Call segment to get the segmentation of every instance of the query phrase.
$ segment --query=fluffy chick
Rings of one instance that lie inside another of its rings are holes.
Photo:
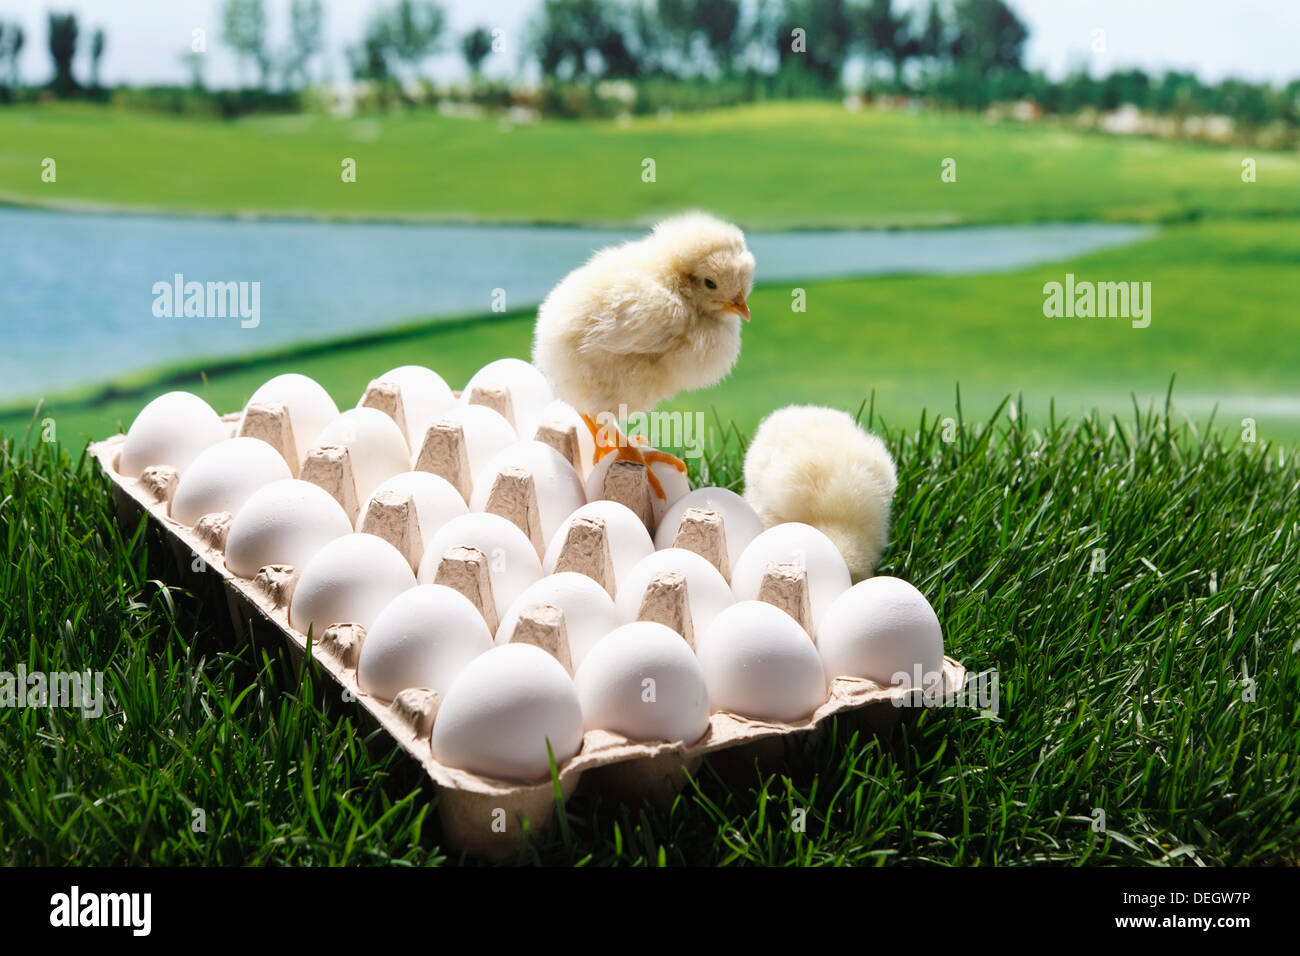
[[[690,213],[661,221],[647,237],[600,250],[553,289],[539,309],[533,345],[533,360],[550,381],[557,395],[584,414],[595,434],[594,420],[613,422],[621,415],[647,411],[678,392],[706,387],[722,379],[733,367],[740,350],[740,322],[751,318],[746,299],[752,289],[755,263],[740,228],[703,213]],[[618,446],[619,457],[639,458],[635,446],[597,434],[597,458]]]
[[[773,412],[763,420],[748,447],[744,464],[745,498],[767,527],[784,522],[804,522],[824,532],[844,556],[854,582],[871,576],[888,541],[889,516],[897,481],[895,463],[881,440],[860,427],[851,416],[839,410],[813,406],[789,406]]]

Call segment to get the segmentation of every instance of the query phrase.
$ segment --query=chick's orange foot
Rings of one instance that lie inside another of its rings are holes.
[[[660,481],[650,465],[665,462],[684,474],[687,470],[684,462],[675,456],[658,450],[640,448],[645,441],[638,436],[629,438],[614,428],[599,425],[588,415],[582,413],[582,418],[592,434],[595,444],[593,463],[598,463],[609,453],[614,452],[617,460],[631,460],[646,466],[647,479],[654,493],[662,500],[666,499],[666,494]],[[609,433],[612,429],[613,438]]]

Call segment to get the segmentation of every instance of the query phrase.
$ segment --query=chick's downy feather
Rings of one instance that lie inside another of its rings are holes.
[[[579,410],[590,414],[646,411],[680,391],[713,385],[730,371],[740,352],[740,319],[737,311],[752,288],[754,262],[739,228],[698,212],[662,221],[648,237],[601,250],[554,288],[540,307],[533,346],[533,361],[548,376],[558,396]]]

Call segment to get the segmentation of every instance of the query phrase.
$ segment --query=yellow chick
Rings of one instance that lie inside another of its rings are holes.
[[[845,559],[854,582],[872,575],[888,542],[890,512],[897,485],[896,463],[881,439],[862,428],[853,417],[840,410],[814,406],[787,406],[765,416],[749,444],[744,462],[745,498],[767,528],[785,522],[802,522],[825,532]]]
[[[752,290],[755,261],[738,227],[702,213],[688,213],[659,222],[648,237],[599,250],[587,263],[569,274],[551,291],[539,309],[533,344],[533,362],[545,373],[557,395],[580,412],[596,441],[595,461],[616,450],[618,458],[650,463],[665,460],[684,472],[685,464],[667,453],[641,449],[610,425],[621,416],[647,411],[678,392],[711,386],[730,372],[740,352],[740,322],[751,318],[746,298]],[[654,491],[662,498],[663,490],[650,468],[646,470]]]

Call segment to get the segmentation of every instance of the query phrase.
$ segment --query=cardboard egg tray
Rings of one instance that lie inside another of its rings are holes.
[[[725,712],[712,713],[707,732],[695,743],[637,742],[607,731],[586,731],[580,751],[556,769],[564,798],[582,790],[669,802],[704,758],[776,769],[789,743],[810,744],[831,717],[846,714],[858,729],[883,734],[916,708],[902,705],[910,691],[843,676],[831,682],[827,699],[807,719],[784,724]],[[358,687],[356,667],[365,632],[359,624],[339,623],[313,638],[310,655],[357,707],[363,723],[377,725],[421,766],[439,790],[439,814],[448,847],[497,860],[515,855],[527,833],[543,832],[553,815],[556,793],[551,779],[530,783],[492,779],[444,765],[433,758],[429,739],[440,699],[434,690],[410,687],[390,702],[365,693]],[[89,447],[111,482],[120,524],[132,533],[143,513],[161,533],[181,564],[220,578],[237,638],[283,641],[299,667],[308,655],[308,636],[291,626],[287,614],[299,570],[285,565],[265,566],[253,580],[238,578],[224,564],[223,548],[230,514],[206,514],[192,529],[173,520],[167,510],[179,476],[169,467],[150,467],[136,480],[116,471],[124,436],[119,434]],[[234,433],[262,438],[285,453],[294,475],[318,484],[337,498],[355,522],[359,506],[346,446],[312,448],[300,470],[285,408],[269,403],[223,417]],[[613,594],[613,574],[604,524],[599,519],[581,518],[572,522],[556,569],[585,572]],[[418,568],[423,544],[410,498],[380,494],[359,529],[384,537]],[[436,581],[465,593],[484,614],[494,634],[497,624],[484,555],[474,548],[450,548],[437,568]],[[415,467],[444,476],[463,493],[468,489],[468,463],[460,427],[437,422],[429,427]],[[488,510],[513,520],[537,546],[541,542],[535,489],[530,475],[506,468],[491,489]],[[685,581],[681,574],[665,571],[649,582],[638,617],[672,626],[694,647]],[[704,555],[728,577],[723,522],[715,512],[688,508],[674,544]],[[796,566],[771,564],[759,597],[783,608],[810,630],[806,571]],[[537,607],[523,612],[513,640],[538,644],[572,670],[562,616],[555,608]],[[641,464],[619,460],[605,474],[604,496],[628,505],[652,530],[650,489]],[[571,424],[543,424],[536,434],[576,465],[578,440]],[[403,425],[400,389],[376,381],[362,402],[387,412]],[[955,694],[965,682],[965,668],[945,657],[942,694]],[[489,392],[469,398],[510,414],[509,397]]]

